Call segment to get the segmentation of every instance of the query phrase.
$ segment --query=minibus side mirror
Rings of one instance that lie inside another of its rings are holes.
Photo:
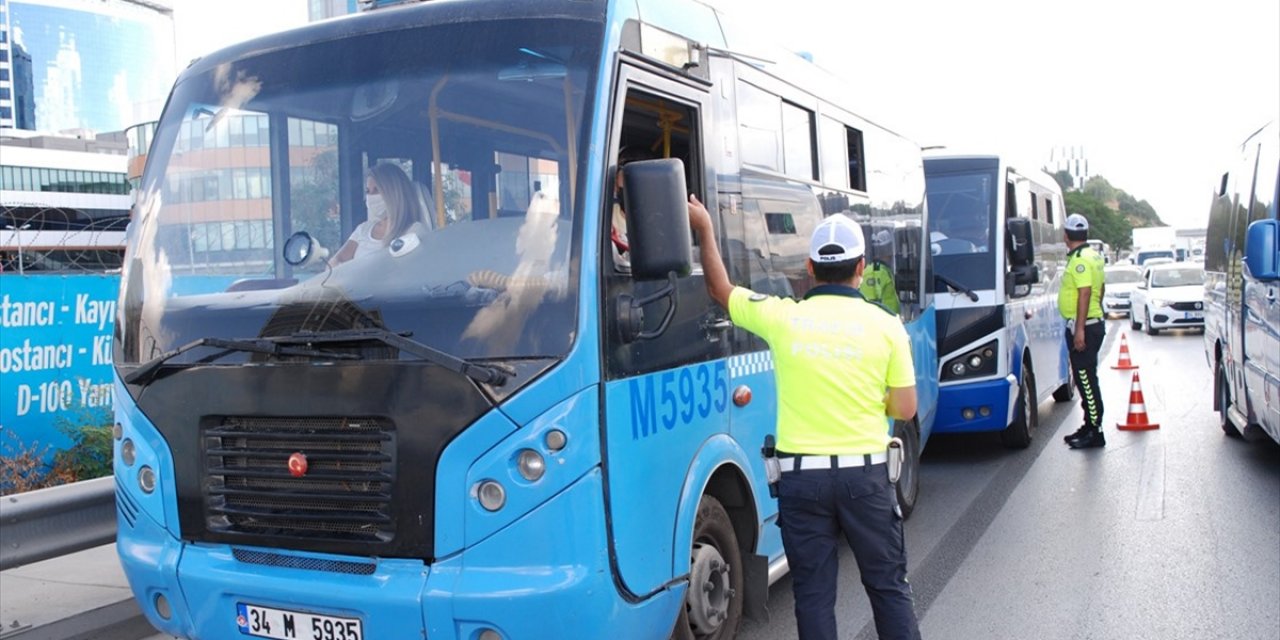
[[[623,168],[624,196],[623,207],[627,220],[631,274],[635,280],[665,280],[672,272],[678,277],[688,276],[692,271],[691,236],[688,218],[686,181],[683,162],[677,158],[631,162]]]
[[[1030,294],[1030,286],[1039,282],[1039,270],[1035,261],[1031,222],[1021,218],[1013,218],[1006,221],[1006,234],[1008,239],[1009,281],[1006,288],[1011,296],[1020,297]]]
[[[1031,224],[1029,220],[1018,218],[1013,218],[1006,221],[1010,267],[1014,268],[1030,266],[1034,264],[1034,249]]]
[[[1248,226],[1246,238],[1244,264],[1250,276],[1261,282],[1272,282],[1280,280],[1280,220],[1257,220]]]
[[[683,162],[677,158],[633,162],[622,168],[624,189],[623,208],[627,221],[631,276],[637,281],[667,280],[666,286],[638,299],[626,294],[620,295],[616,301],[619,333],[624,342],[653,339],[663,334],[674,316],[678,303],[677,278],[688,276],[692,272],[691,234],[688,218],[687,194]],[[669,298],[666,312],[656,328],[646,329],[644,307]]]

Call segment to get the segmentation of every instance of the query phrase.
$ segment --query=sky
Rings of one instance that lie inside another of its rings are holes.
[[[1213,190],[1241,141],[1268,121],[1280,118],[1280,3],[1275,0],[1214,0],[1210,2],[1162,2],[1154,0],[790,0],[709,0],[792,50],[809,52],[817,64],[865,89],[865,100],[849,109],[922,145],[1005,154],[1044,163],[1053,147],[1082,146],[1092,172],[1152,206],[1167,224],[1203,228]],[[179,64],[231,43],[307,22],[305,0],[175,0],[175,27]]]
[[[230,45],[259,36],[306,24],[308,19],[306,0],[174,0],[174,21],[176,52],[179,70],[184,68],[191,60]]]

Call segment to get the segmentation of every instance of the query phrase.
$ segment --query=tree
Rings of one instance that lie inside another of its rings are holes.
[[[1108,203],[1117,199],[1117,191],[1106,179],[1101,176],[1095,176],[1088,179],[1082,187],[1082,191],[1099,201],[1103,203]]]
[[[1062,191],[1066,193],[1074,188],[1074,179],[1068,170],[1060,170],[1053,173],[1052,176],[1059,185]]]
[[[1118,249],[1130,248],[1132,224],[1117,212],[1109,208],[1106,203],[1087,193],[1080,191],[1073,191],[1066,194],[1066,206],[1069,213],[1078,213],[1086,217],[1090,224],[1090,237],[1099,239]]]

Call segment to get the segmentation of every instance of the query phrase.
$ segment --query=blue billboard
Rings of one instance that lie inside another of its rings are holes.
[[[0,437],[0,446],[7,448],[15,445],[14,435],[27,447],[50,448],[50,453],[70,446],[71,439],[57,427],[61,422],[105,424],[112,416],[112,336],[119,281],[119,275],[85,274],[31,275],[5,273],[0,276]]]

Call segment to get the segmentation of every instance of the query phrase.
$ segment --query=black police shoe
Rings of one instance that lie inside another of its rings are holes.
[[[1089,428],[1087,425],[1081,425],[1076,431],[1063,437],[1063,441],[1068,444],[1070,444],[1072,440],[1076,439],[1088,432]]]
[[[1079,436],[1067,442],[1071,449],[1081,449],[1105,447],[1106,443],[1104,433],[1100,430],[1089,430]]]

